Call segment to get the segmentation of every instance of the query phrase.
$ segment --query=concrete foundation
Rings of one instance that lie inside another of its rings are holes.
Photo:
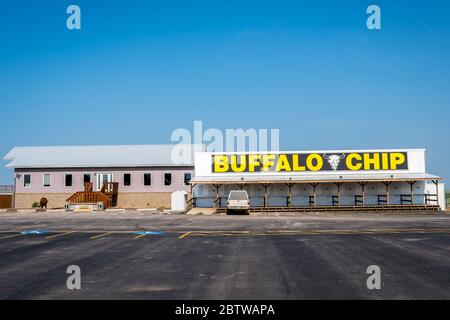
[[[151,193],[118,193],[117,208],[158,208],[169,209],[171,205],[171,192],[153,192]],[[15,197],[15,208],[20,209],[31,209],[33,202],[39,202],[42,197],[46,197],[48,201],[47,205],[49,209],[59,208],[63,208],[66,201],[73,193],[17,193]]]
[[[171,205],[171,192],[155,192],[153,193],[119,193],[117,207],[120,208],[158,208],[169,209]]]
[[[15,196],[15,208],[20,209],[31,209],[33,202],[39,203],[40,199],[44,196],[48,201],[47,206],[49,209],[56,208],[63,208],[66,201],[73,193],[17,193]]]

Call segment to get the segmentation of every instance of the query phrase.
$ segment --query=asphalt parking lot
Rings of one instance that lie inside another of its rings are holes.
[[[450,299],[450,217],[446,215],[420,216],[360,216],[320,217],[312,216],[290,217],[245,217],[239,216],[199,217],[129,212],[115,215],[97,214],[74,214],[60,213],[0,214],[0,299]],[[66,270],[69,265],[78,265],[81,270],[81,290],[69,290],[66,285],[67,276]],[[368,290],[366,268],[371,265],[381,267],[381,290]]]

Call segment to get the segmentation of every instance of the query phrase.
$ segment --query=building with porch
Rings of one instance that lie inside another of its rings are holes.
[[[425,165],[425,149],[402,149],[400,150],[337,150],[236,153],[217,153],[203,152],[195,154],[195,175],[191,182],[192,186],[192,198],[189,203],[190,207],[216,208],[217,211],[225,211],[229,192],[236,189],[247,190],[250,199],[251,211],[269,212],[274,211],[394,210],[432,210],[445,209],[445,189],[440,177],[427,173]]]
[[[171,145],[81,146],[45,147],[15,147],[3,158],[9,161],[6,167],[14,169],[14,208],[31,208],[34,202],[39,203],[41,198],[47,198],[49,208],[64,208],[66,202],[104,202],[106,207],[129,208],[170,208],[171,198],[171,193],[179,190],[190,191],[189,184],[194,172],[193,157],[194,150],[202,151],[202,146],[188,145]],[[179,156],[173,152],[185,152],[183,161],[179,161]]]

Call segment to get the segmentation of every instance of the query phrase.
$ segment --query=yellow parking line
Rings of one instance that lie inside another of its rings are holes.
[[[179,237],[178,238],[178,239],[182,239],[188,236],[193,232],[191,231],[185,233]]]
[[[1,237],[0,240],[3,239],[12,238],[26,235],[24,234],[13,234],[15,235],[4,236],[6,237]]]
[[[66,232],[59,234],[45,237],[45,239],[50,239],[66,235],[71,234],[77,232],[75,231],[69,231],[71,232]]]
[[[147,234],[142,234],[138,235],[135,237],[133,238],[136,239],[146,236],[145,235]]]
[[[115,231],[110,231],[112,232],[107,232],[102,234],[91,237],[90,239],[95,239],[108,235],[115,233],[117,232]]]

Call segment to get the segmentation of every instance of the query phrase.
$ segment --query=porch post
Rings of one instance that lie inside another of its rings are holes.
[[[243,190],[246,184],[244,183],[240,183],[238,184],[237,184],[241,191],[242,190]]]
[[[369,182],[362,181],[364,182],[358,182],[358,184],[360,184],[362,192],[362,205],[364,208],[365,204],[365,185]]]
[[[290,207],[291,207],[292,199],[292,186],[295,184],[293,183],[289,183],[285,184],[288,186],[288,201],[287,205]]]
[[[393,181],[387,181],[383,182],[385,184],[386,192],[386,200],[388,207],[390,204],[390,198],[389,191],[389,187],[392,182]]]
[[[310,184],[313,188],[313,193],[314,203],[314,207],[318,206],[317,205],[316,192],[316,187],[320,184],[318,183],[310,183]]]
[[[220,192],[220,187],[223,185],[219,184],[213,184],[213,185],[216,189],[216,197],[217,207],[219,208],[221,207]]]
[[[431,181],[435,184],[436,190],[436,200],[438,207],[439,205],[439,181],[437,180],[433,180]]]
[[[410,186],[410,193],[411,201],[411,205],[413,205],[413,198],[414,196],[413,191],[413,187],[416,182],[417,181],[407,181],[407,182]]]
[[[270,183],[262,183],[261,185],[263,186],[264,190],[264,207],[266,208],[268,205],[268,195],[267,191],[269,186],[270,186]]]
[[[338,190],[338,207],[342,206],[341,205],[341,195],[340,188],[343,183],[344,182],[335,182],[337,183],[333,183],[337,186]]]

